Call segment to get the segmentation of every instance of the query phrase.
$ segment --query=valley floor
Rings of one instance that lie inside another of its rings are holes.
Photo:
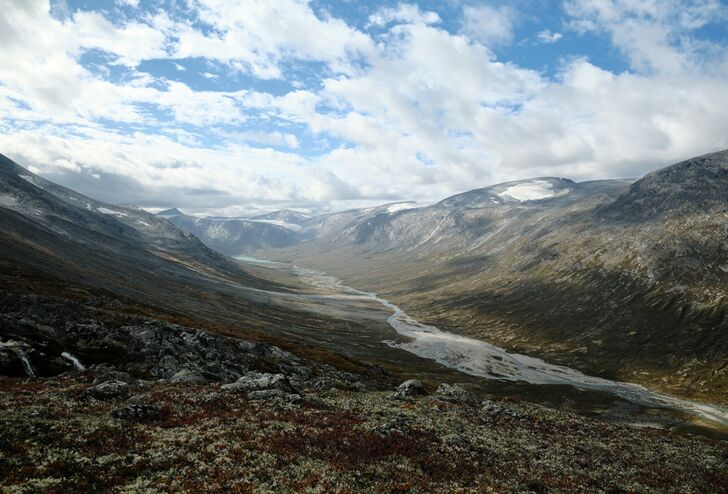
[[[96,399],[87,392],[92,376],[86,372],[40,380],[0,377],[0,492],[456,492],[711,493],[728,492],[728,443],[701,437],[606,423],[536,405],[437,392],[414,398],[394,399],[392,391],[360,391],[330,390],[306,393],[301,403],[279,400],[256,401],[215,384],[201,386],[151,383],[138,390],[133,398]],[[144,404],[158,413],[146,416],[120,418],[116,411],[131,403]]]

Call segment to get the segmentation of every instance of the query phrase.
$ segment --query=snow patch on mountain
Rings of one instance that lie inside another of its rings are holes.
[[[279,226],[297,232],[304,230],[302,226],[294,224],[279,220],[274,220],[252,219],[247,219],[243,221],[246,221],[256,223],[264,223]]]
[[[521,201],[539,200],[553,197],[557,195],[553,188],[553,184],[547,181],[530,181],[516,184],[508,187],[497,195],[503,198]],[[561,195],[566,192],[560,192],[559,195]]]
[[[413,202],[402,202],[400,203],[395,203],[388,205],[386,209],[388,213],[392,213],[403,210],[412,209],[416,208],[416,204]]]
[[[120,212],[116,211],[103,207],[100,207],[96,210],[100,213],[108,215],[123,216],[121,217],[128,216],[127,213]]]
[[[0,206],[8,208],[12,208],[17,205],[17,198],[12,195],[6,194],[2,194],[4,195],[0,195]]]

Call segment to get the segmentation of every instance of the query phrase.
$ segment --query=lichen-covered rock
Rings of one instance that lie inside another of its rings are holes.
[[[471,449],[471,445],[467,438],[460,434],[455,433],[451,434],[447,434],[441,437],[441,451],[446,452],[449,450],[464,451],[468,451]]]
[[[129,385],[122,381],[115,380],[109,381],[88,388],[88,393],[99,399],[107,399],[127,396],[129,393]]]
[[[488,415],[500,417],[504,417],[510,419],[522,421],[529,421],[533,419],[530,416],[516,411],[502,404],[493,402],[484,402],[481,411]]]
[[[234,383],[223,385],[222,389],[239,392],[249,392],[263,390],[276,389],[290,393],[297,393],[286,376],[281,374],[258,373],[254,372],[241,377]]]
[[[425,395],[426,391],[421,381],[415,379],[411,379],[406,381],[399,385],[394,394],[392,398],[399,399],[404,399]]]
[[[373,431],[382,436],[389,436],[393,434],[405,434],[409,429],[413,419],[407,415],[398,412],[394,417],[382,424],[375,427]]]
[[[291,403],[298,403],[302,401],[301,395],[297,393],[287,392],[280,389],[267,389],[263,390],[253,391],[247,394],[248,399],[265,401],[273,399],[279,399]]]
[[[289,402],[301,402],[301,395],[291,384],[288,378],[282,374],[255,373],[251,373],[243,376],[234,383],[228,384],[222,386],[223,390],[246,394],[249,399],[254,400],[267,400],[275,398],[279,398]]]
[[[160,407],[149,403],[128,403],[110,412],[112,417],[120,420],[137,421],[152,420],[160,418],[162,415],[162,411]]]
[[[183,369],[170,378],[170,383],[177,383],[195,385],[204,385],[208,384],[208,380],[199,372],[187,369]]]
[[[131,385],[135,383],[136,379],[129,373],[106,367],[101,367],[95,371],[96,376],[93,382],[94,386],[111,381],[120,381]]]
[[[311,364],[288,352],[266,343],[246,341],[228,337],[206,331],[140,316],[119,316],[112,321],[99,319],[92,300],[82,303],[50,298],[37,298],[33,300],[21,295],[6,296],[0,293],[8,302],[0,306],[0,332],[23,342],[23,351],[32,362],[39,376],[54,376],[73,369],[73,364],[61,354],[71,349],[73,355],[86,365],[96,378],[94,384],[117,379],[137,387],[139,378],[151,381],[162,379],[169,380],[182,371],[196,371],[210,382],[231,383],[255,369],[265,369],[269,372],[285,374],[301,383],[321,373],[313,371]],[[0,348],[0,375],[22,376],[26,374],[14,350]],[[185,382],[190,379],[201,384],[199,377],[183,374],[178,378]],[[33,310],[40,302],[45,309],[45,317]]]
[[[435,393],[435,398],[439,400],[453,403],[474,404],[478,402],[477,397],[461,387],[457,385],[450,385],[442,382]]]

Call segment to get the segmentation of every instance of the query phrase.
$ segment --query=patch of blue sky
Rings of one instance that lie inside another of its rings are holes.
[[[383,9],[394,9],[405,3],[398,0],[385,0],[362,2],[353,2],[337,0],[313,0],[312,5],[319,15],[326,14],[342,19],[350,25],[362,31],[369,31],[373,33],[382,32],[385,28],[378,27],[370,24],[370,17]],[[425,0],[416,2],[421,12],[436,12],[440,18],[440,22],[436,25],[451,32],[457,32],[461,18],[459,2],[444,2],[440,0]]]
[[[417,160],[424,164],[426,166],[436,166],[436,163],[423,152],[420,151],[415,154]]]
[[[231,92],[243,90],[266,93],[275,96],[281,96],[298,89],[320,89],[322,82],[322,77],[329,72],[325,64],[320,62],[298,61],[287,62],[283,67],[283,79],[261,79],[254,76],[244,70],[240,70],[224,63],[214,62],[202,57],[191,57],[182,59],[167,59],[145,60],[140,63],[137,70],[155,77],[184,83],[196,91],[210,91]]]
[[[620,51],[613,47],[609,40],[604,37],[586,33],[578,34],[572,31],[555,31],[552,28],[551,32],[559,32],[563,36],[554,42],[546,43],[539,41],[536,30],[523,32],[524,36],[514,43],[499,49],[496,53],[500,59],[513,63],[521,67],[535,70],[552,80],[558,77],[567,63],[576,58],[584,58],[594,65],[614,73],[621,73],[629,70],[629,63]]]
[[[118,83],[125,82],[134,76],[134,71],[128,67],[118,63],[118,56],[100,49],[93,48],[85,50],[80,56],[79,61],[81,65],[93,74],[113,83]]]

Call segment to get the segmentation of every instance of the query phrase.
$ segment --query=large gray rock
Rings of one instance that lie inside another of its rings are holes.
[[[88,393],[99,399],[107,399],[127,396],[129,393],[129,385],[122,381],[115,380],[109,381],[88,388]]]
[[[300,394],[291,384],[288,378],[282,374],[256,373],[254,372],[241,377],[234,383],[223,385],[221,389],[234,392],[245,393],[250,400],[266,400],[274,398],[279,398],[291,402],[297,402],[301,400]]]
[[[478,402],[477,397],[463,388],[457,385],[450,385],[442,382],[435,393],[435,397],[439,400],[454,403],[474,404]]]
[[[208,384],[208,380],[201,374],[199,372],[187,369],[185,369],[178,372],[170,378],[170,383],[177,383],[195,385],[204,385]]]
[[[421,381],[415,379],[411,379],[404,382],[398,386],[393,396],[396,399],[406,399],[411,398],[417,396],[425,395],[426,391],[424,386]]]
[[[263,390],[276,389],[290,393],[297,393],[286,376],[282,374],[256,373],[251,373],[243,376],[234,383],[223,385],[222,389],[240,392],[249,392]]]

